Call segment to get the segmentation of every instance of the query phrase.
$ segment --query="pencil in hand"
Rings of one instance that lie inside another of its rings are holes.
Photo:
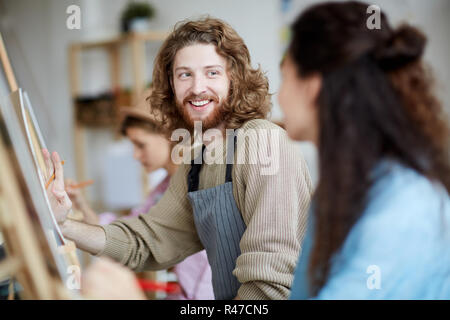
[[[50,178],[49,180],[46,184],[45,189],[48,189],[48,187],[52,182],[55,178],[55,173],[53,173],[53,174]],[[64,165],[64,160],[63,161],[62,159],[61,164]]]

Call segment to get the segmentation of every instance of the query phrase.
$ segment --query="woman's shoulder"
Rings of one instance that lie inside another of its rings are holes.
[[[449,285],[447,274],[450,266],[450,252],[447,247],[450,240],[450,198],[443,186],[414,170],[396,162],[385,162],[376,168],[375,181],[370,191],[366,207],[361,216],[352,228],[341,250],[341,255],[336,257],[334,269],[337,275],[343,266],[352,266],[344,270],[353,270],[352,274],[359,282],[365,275],[366,269],[370,266],[376,266],[380,270],[383,277],[382,290],[368,291],[364,283],[361,287],[356,281],[364,296],[382,298],[409,298],[416,299],[441,298],[444,288]]]
[[[435,232],[437,228],[441,228],[447,226],[447,233],[450,232],[450,197],[446,190],[441,183],[432,180],[415,170],[397,162],[386,160],[379,164],[375,170],[375,180],[369,192],[367,201],[366,208],[361,218],[361,225],[373,228],[380,228],[386,231],[390,230],[394,233],[400,234],[404,231],[410,233],[410,231],[420,234],[421,232],[431,233]]]
[[[448,204],[450,199],[447,191],[439,181],[432,180],[415,170],[396,161],[388,160],[384,160],[378,164],[374,171],[374,182],[368,196],[368,205],[379,203],[378,204],[385,207],[396,205],[400,205],[404,207],[426,206],[428,209],[433,204],[442,202]]]

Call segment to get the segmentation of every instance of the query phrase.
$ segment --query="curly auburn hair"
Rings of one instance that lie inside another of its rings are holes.
[[[175,103],[175,96],[171,84],[173,64],[176,53],[184,47],[198,43],[215,45],[217,53],[227,59],[228,74],[230,79],[230,89],[227,103],[224,103],[225,127],[233,129],[241,127],[248,120],[260,118],[266,118],[271,108],[271,96],[268,91],[269,87],[267,78],[260,68],[254,69],[251,65],[250,55],[247,47],[242,39],[233,28],[222,20],[208,17],[193,21],[182,21],[176,24],[173,31],[165,41],[160,49],[155,61],[153,73],[153,91],[149,99],[153,111],[160,111],[163,115],[163,126],[167,125],[169,132],[178,128],[188,128]]]
[[[296,65],[299,76],[304,77],[317,73],[322,76],[322,86],[317,100],[319,120],[319,165],[321,178],[315,193],[314,226],[314,238],[309,264],[310,294],[316,295],[328,279],[333,258],[339,251],[351,229],[363,213],[367,205],[369,191],[375,182],[371,174],[380,161],[388,158],[414,170],[434,181],[439,181],[450,194],[449,128],[441,105],[433,92],[433,83],[428,69],[424,66],[421,58],[426,44],[426,37],[417,29],[406,24],[395,29],[391,27],[386,16],[381,12],[381,28],[370,30],[366,25],[368,4],[351,1],[343,3],[324,3],[313,6],[302,13],[292,26],[293,35],[289,53]]]

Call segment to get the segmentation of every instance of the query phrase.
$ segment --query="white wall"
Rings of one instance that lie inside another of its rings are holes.
[[[20,1],[2,0],[0,4],[0,26],[19,86],[28,91],[42,131],[50,149],[60,151],[64,158],[69,160],[64,167],[70,175],[74,172],[72,126],[72,109],[69,88],[67,58],[67,47],[70,42],[75,41],[80,37],[80,31],[69,31],[65,25],[65,11],[67,6],[77,1],[18,0]]]

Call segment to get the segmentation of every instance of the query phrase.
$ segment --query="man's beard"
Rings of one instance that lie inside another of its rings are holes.
[[[176,105],[178,110],[185,124],[187,129],[192,132],[194,131],[194,121],[201,121],[202,125],[202,130],[203,132],[209,129],[217,127],[224,122],[226,117],[226,113],[224,107],[225,102],[219,103],[218,97],[211,95],[200,95],[198,96],[194,95],[190,95],[184,99],[181,105],[177,100]],[[186,105],[190,103],[188,102],[194,100],[198,101],[203,100],[211,100],[215,103],[215,107],[211,112],[205,119],[199,120],[193,120],[187,109]]]

